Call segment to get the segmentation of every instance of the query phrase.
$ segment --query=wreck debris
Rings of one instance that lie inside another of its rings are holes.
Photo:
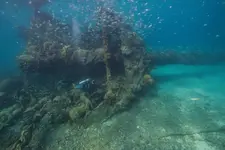
[[[0,85],[0,107],[3,108],[0,113],[0,144],[5,149],[44,149],[44,145],[46,134],[59,125],[67,122],[89,125],[96,121],[101,121],[109,118],[120,112],[130,108],[131,104],[139,99],[139,95],[146,87],[153,86],[154,80],[150,74],[152,66],[156,64],[181,63],[187,63],[186,60],[198,63],[205,59],[206,54],[200,53],[182,53],[169,51],[164,53],[155,52],[153,51],[147,52],[144,42],[130,27],[123,22],[121,17],[117,16],[113,11],[102,8],[100,9],[99,18],[101,23],[101,27],[93,27],[88,31],[84,31],[81,36],[79,42],[74,44],[72,38],[71,26],[63,23],[55,19],[50,15],[40,11],[32,20],[30,28],[26,31],[27,45],[26,49],[22,54],[18,56],[18,61],[21,71],[25,74],[25,78],[19,82],[14,91],[7,90],[6,86]],[[84,91],[76,88],[76,83],[85,78],[93,78],[96,82],[96,87],[89,92]],[[5,104],[6,99],[8,103]],[[21,82],[26,84],[20,84]]]
[[[114,12],[102,9],[99,18],[105,17],[109,18],[110,22],[101,21],[101,28],[95,27],[91,30],[92,34],[89,32],[83,32],[79,42],[75,44],[73,43],[70,25],[64,24],[45,13],[41,12],[33,18],[28,32],[26,49],[22,54],[17,57],[20,69],[25,75],[23,86],[17,90],[14,99],[15,106],[8,106],[6,113],[0,113],[1,128],[5,130],[0,130],[1,145],[7,149],[44,149],[43,144],[45,140],[46,134],[60,124],[69,122],[74,123],[90,124],[97,120],[100,121],[119,112],[123,111],[128,108],[132,102],[138,100],[137,93],[147,86],[143,84],[147,81],[144,75],[148,73],[148,68],[151,62],[143,41],[130,29],[126,28],[121,19]],[[96,86],[93,90],[86,92],[76,88],[76,83],[84,78],[91,78],[96,81]],[[85,42],[84,37],[89,40],[100,41],[102,42]],[[99,35],[96,40],[89,36],[96,35]],[[18,117],[9,116],[13,114]],[[128,37],[129,33],[133,35]]]

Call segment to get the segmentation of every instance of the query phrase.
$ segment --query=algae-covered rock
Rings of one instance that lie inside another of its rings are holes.
[[[20,61],[29,62],[27,63],[34,61],[35,59],[32,55],[24,54],[19,56],[16,58]]]
[[[108,89],[108,90],[105,95],[104,98],[104,99],[107,103],[111,105],[111,104],[115,103],[116,99],[116,95],[113,93],[112,89]]]
[[[19,94],[15,98],[15,103],[18,103],[20,107],[5,114],[0,117],[3,122],[1,126],[7,129],[16,125],[21,127],[18,131],[20,135],[15,143],[15,138],[11,139],[8,137],[3,136],[3,140],[12,142],[16,148],[26,149],[44,149],[43,145],[48,132],[52,131],[59,125],[65,123],[69,120],[79,124],[79,120],[86,121],[90,124],[95,120],[99,122],[103,119],[125,110],[139,97],[136,94],[142,90],[144,82],[148,83],[151,79],[143,76],[147,73],[148,65],[150,64],[149,55],[145,53],[145,47],[142,39],[129,28],[125,28],[122,21],[113,12],[102,9],[100,16],[111,19],[104,21],[100,17],[98,21],[101,27],[92,27],[91,35],[100,35],[91,40],[89,32],[85,31],[82,35],[81,42],[74,46],[69,25],[65,24],[51,17],[49,21],[45,21],[46,14],[41,12],[31,23],[26,51],[18,57],[19,67],[26,75],[26,88],[24,88],[25,94]],[[74,85],[82,83],[87,78],[93,79],[92,83],[95,89],[87,92],[81,88],[80,90]],[[18,115],[17,120],[9,119],[9,114]],[[1,91],[1,84],[0,87],[0,92],[4,92],[0,97],[5,96],[5,92],[10,90]],[[116,21],[116,25],[109,21]],[[39,16],[44,14],[44,18]],[[13,120],[13,122],[6,120]]]
[[[0,112],[0,131],[5,127],[10,125],[17,116],[22,113],[22,109],[18,104],[14,104],[13,106],[3,109]]]
[[[88,110],[87,105],[83,104],[79,105],[81,106],[76,106],[70,109],[69,114],[69,116],[72,121],[76,121],[76,120],[81,118],[81,117],[85,115]]]
[[[124,56],[128,56],[132,54],[132,50],[131,47],[126,46],[122,46],[121,49],[121,51]]]
[[[70,120],[75,121],[86,115],[87,112],[92,108],[92,104],[90,100],[83,94],[85,93],[81,93],[79,101],[80,99],[81,103],[77,106],[72,107],[69,111],[69,116]]]

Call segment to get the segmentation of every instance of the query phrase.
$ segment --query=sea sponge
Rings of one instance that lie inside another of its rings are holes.
[[[131,54],[132,53],[132,49],[127,46],[121,46],[121,51],[123,55],[127,56]]]
[[[80,104],[82,105],[71,108],[71,110],[69,112],[69,118],[73,121],[75,121],[85,115],[88,109],[86,104]]]
[[[114,104],[114,103],[116,100],[116,96],[113,92],[111,88],[109,88],[104,97],[104,100],[108,102],[110,104]]]
[[[66,45],[61,49],[60,53],[62,58],[66,58],[68,52],[68,48],[70,48],[70,45]]]
[[[80,118],[85,116],[88,111],[92,108],[92,104],[90,100],[84,95],[84,94],[83,92],[80,96],[80,98],[81,102],[79,106],[72,107],[69,112],[69,116],[70,120],[75,121],[78,119],[80,119]]]
[[[153,77],[152,79],[151,75],[147,74],[145,74],[143,78],[143,84],[146,85],[152,85],[154,82]]]

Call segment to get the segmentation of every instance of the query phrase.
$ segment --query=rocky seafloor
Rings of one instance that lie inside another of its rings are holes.
[[[0,149],[7,150],[11,150],[72,149],[97,149],[95,150],[106,149],[194,149],[195,145],[190,137],[194,138],[192,132],[192,126],[184,125],[190,120],[183,113],[187,113],[189,108],[199,111],[203,116],[207,116],[208,112],[205,107],[197,105],[199,97],[193,97],[194,102],[187,110],[186,104],[182,103],[183,97],[173,95],[176,91],[172,92],[173,87],[169,87],[167,91],[160,92],[159,86],[161,81],[174,81],[174,79],[179,79],[182,75],[167,74],[163,76],[155,75],[156,83],[151,74],[154,66],[172,63],[177,63],[190,64],[190,60],[195,64],[201,63],[205,64],[206,60],[212,55],[203,53],[178,53],[175,51],[170,51],[155,53],[153,51],[149,52],[143,39],[128,25],[123,22],[122,19],[113,12],[102,8],[99,15],[98,25],[90,29],[86,29],[80,36],[80,43],[74,43],[70,25],[57,20],[47,13],[40,11],[31,21],[31,25],[26,31],[27,43],[25,49],[17,58],[19,67],[21,71],[21,75],[1,80],[0,85]],[[80,82],[87,78],[95,81],[93,89],[87,91],[77,88]],[[208,130],[210,134],[222,133],[224,130],[223,126],[219,126]],[[224,59],[224,52],[223,55],[212,56],[212,61],[217,63]],[[205,134],[205,130],[199,130],[198,134]],[[158,82],[156,77],[161,77]]]
[[[224,124],[225,126],[224,118],[225,110],[222,104],[225,96],[223,90],[224,71],[222,70],[224,64],[220,65],[210,66],[193,66],[173,65],[159,68],[152,72],[158,82],[158,90],[157,94],[151,92],[140,100],[133,108],[128,111],[119,114],[108,120],[94,124],[88,127],[80,127],[68,125],[62,125],[49,136],[48,141],[48,145],[46,149],[51,150],[61,149],[76,150],[147,150],[151,149],[158,150],[223,150],[225,146],[225,140],[224,136],[225,132]],[[171,74],[174,78],[170,80],[165,81],[165,74],[169,79]],[[193,71],[187,76],[182,76],[182,75],[191,70]],[[170,71],[174,69],[174,73]],[[177,68],[180,68],[178,72]]]

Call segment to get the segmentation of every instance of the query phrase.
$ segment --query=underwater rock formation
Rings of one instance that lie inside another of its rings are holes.
[[[214,64],[222,62],[224,62],[225,58],[225,52],[223,51],[218,52],[218,50],[216,53],[211,51],[183,51],[169,50],[166,50],[162,51],[151,51],[150,54],[152,62],[156,65],[160,65],[175,64],[188,64],[192,65],[201,64]]]
[[[147,52],[143,41],[132,29],[127,27],[113,12],[103,9],[99,13],[99,25],[81,33],[78,43],[74,44],[72,34],[72,29],[70,25],[64,24],[53,18],[48,14],[42,12],[31,20],[31,26],[27,31],[27,46],[24,52],[18,56],[18,61],[20,69],[24,72],[23,84],[17,91],[13,99],[14,103],[8,104],[0,114],[0,144],[5,149],[44,149],[44,144],[47,133],[59,125],[66,122],[88,125],[96,121],[101,121],[115,114],[130,108],[131,104],[139,99],[139,94],[144,88],[152,85],[153,80],[150,75],[145,75],[149,73],[149,66],[151,66],[150,56]],[[76,83],[85,78],[91,78],[96,82],[96,86],[91,90],[86,91],[77,88]],[[110,22],[104,22],[101,18],[109,17]],[[98,35],[94,39],[92,35]]]

